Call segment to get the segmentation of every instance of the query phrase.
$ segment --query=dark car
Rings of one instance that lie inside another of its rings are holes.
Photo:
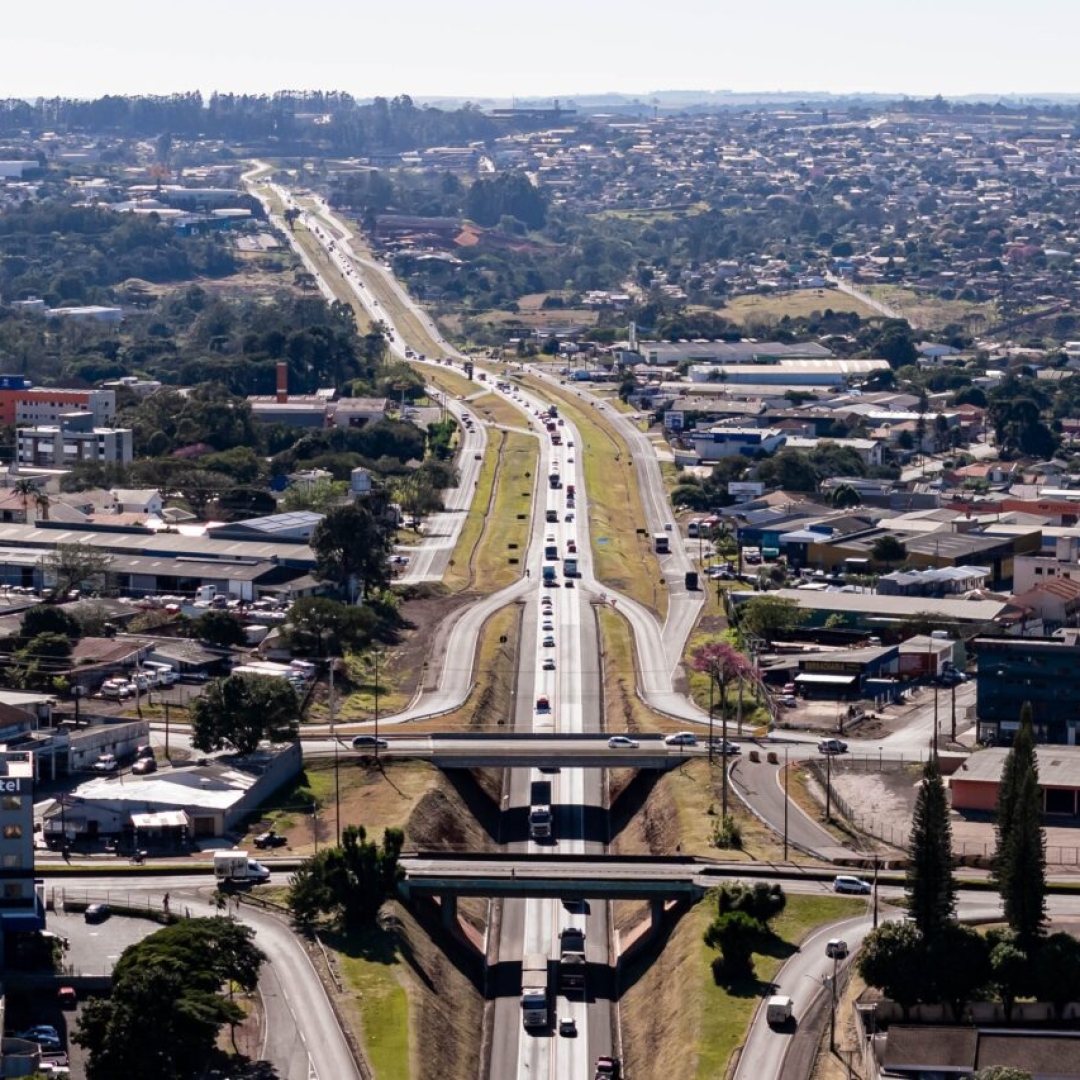
[[[384,749],[388,747],[388,743],[385,739],[371,735],[358,735],[352,741],[353,748],[358,750],[371,749]]]
[[[135,762],[132,768],[132,773],[138,775],[146,775],[157,771],[157,761],[152,757],[145,758],[141,758]]]
[[[102,903],[94,903],[87,906],[84,913],[84,918],[87,923],[100,923],[105,921],[110,917],[111,913],[109,905]]]
[[[259,849],[270,849],[286,845],[288,843],[287,838],[277,833],[272,829],[255,837],[254,842],[255,847]]]

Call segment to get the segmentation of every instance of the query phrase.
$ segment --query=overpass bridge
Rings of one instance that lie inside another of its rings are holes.
[[[386,738],[386,746],[378,749],[379,757],[427,760],[441,769],[496,768],[534,768],[547,769],[570,768],[620,768],[672,770],[691,759],[707,755],[708,747],[705,741],[697,746],[672,746],[665,743],[663,735],[634,735],[637,746],[616,748],[608,745],[609,735],[605,734],[457,733],[433,733],[425,736],[414,735]],[[363,748],[364,753],[374,753],[373,749]]]

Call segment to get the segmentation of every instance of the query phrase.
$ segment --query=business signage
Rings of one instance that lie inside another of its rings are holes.
[[[728,484],[728,494],[733,497],[738,501],[746,501],[760,496],[764,493],[765,485],[760,482],[742,482],[730,481]]]

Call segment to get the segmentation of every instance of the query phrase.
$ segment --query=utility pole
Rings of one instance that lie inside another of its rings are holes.
[[[714,747],[713,740],[714,729],[713,725],[714,717],[714,694],[715,680],[710,672],[709,691],[709,733],[708,762],[711,769],[713,762]]]
[[[830,1023],[830,1053],[836,1053],[836,1027],[837,993],[838,956],[834,951],[833,962],[833,973],[831,979],[831,1000]]]
[[[956,743],[957,733],[956,700],[956,681],[953,681],[951,688],[951,740],[954,745]]]
[[[728,736],[726,706],[726,700],[722,700],[721,704],[722,712],[722,743],[721,756],[722,778],[722,824],[727,823],[728,813],[728,779],[726,762],[727,756]]]
[[[374,685],[374,718],[375,744],[375,754],[377,763],[379,759],[378,725],[379,719],[379,652],[377,648],[373,653],[375,682]]]
[[[329,659],[329,686],[328,707],[330,731],[334,746],[335,811],[336,815],[336,843],[340,848],[341,840],[341,811],[339,773],[339,748],[335,728],[334,668],[334,659],[331,655]]]
[[[783,839],[783,861],[788,861],[788,823],[789,801],[789,747],[785,745],[784,772],[784,816]]]
[[[879,913],[878,878],[879,863],[880,861],[878,854],[874,854],[874,861],[873,896],[872,927],[875,931],[878,927]]]
[[[832,758],[831,754],[826,754],[826,811],[825,818],[826,822],[831,822],[831,762]]]

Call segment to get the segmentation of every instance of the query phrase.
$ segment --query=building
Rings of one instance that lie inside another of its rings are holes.
[[[63,318],[74,321],[99,323],[117,325],[123,321],[123,313],[122,308],[97,305],[86,305],[47,309],[46,315],[51,318]]]
[[[68,468],[86,462],[103,462],[130,464],[133,459],[133,433],[131,429],[88,427],[83,429],[70,421],[60,425],[45,425],[17,429],[16,454],[18,465],[35,468]]]
[[[359,427],[386,419],[389,409],[389,401],[385,398],[344,398],[329,404],[327,416],[329,423],[337,427]]]
[[[1041,743],[1077,745],[1080,726],[1080,630],[1064,629],[1049,637],[1026,637],[1018,638],[976,637],[970,644],[976,654],[978,678],[976,708],[978,741],[989,744],[1009,744],[1018,729],[1021,710],[1025,703],[1031,704],[1036,740]]]
[[[729,457],[772,453],[784,445],[785,437],[784,432],[774,428],[717,427],[704,431],[695,431],[690,434],[696,456],[700,462],[716,461]]]
[[[39,930],[45,926],[44,900],[43,889],[35,879],[34,848],[33,773],[32,754],[8,750],[6,746],[0,749],[0,872],[0,952],[4,935],[10,932]]]
[[[953,810],[992,814],[996,808],[1000,783],[1008,748],[992,747],[970,755],[948,780]],[[1080,817],[1080,748],[1056,747],[1036,751],[1042,812],[1047,816]]]
[[[11,420],[3,420],[4,424],[12,422],[22,424],[56,423],[73,413],[89,413],[97,424],[108,425],[117,414],[117,392],[113,390],[51,390],[40,388],[14,393],[14,415]],[[4,415],[5,400],[4,391],[0,390],[0,418]]]
[[[115,501],[115,508],[117,513],[129,513],[150,516],[161,516],[163,506],[161,492],[156,489],[114,489],[110,493]]]

